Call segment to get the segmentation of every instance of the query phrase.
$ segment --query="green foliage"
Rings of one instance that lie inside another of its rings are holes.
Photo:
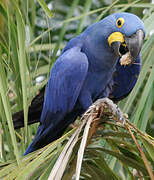
[[[144,2],[139,0],[135,1],[123,1],[115,0],[112,4],[107,1],[97,0],[93,1],[89,0],[84,1],[78,0],[68,1],[61,0],[45,1],[41,0],[37,2],[29,0],[6,1],[5,6],[0,1],[0,13],[3,17],[3,21],[0,33],[0,114],[0,126],[1,130],[0,139],[0,177],[11,179],[17,178],[18,179],[37,179],[40,175],[40,179],[47,179],[55,167],[55,172],[62,175],[65,169],[64,179],[70,179],[75,171],[78,148],[84,136],[82,136],[84,127],[91,128],[84,124],[80,133],[78,128],[74,128],[54,143],[50,144],[41,151],[38,151],[22,158],[22,156],[27,146],[31,141],[33,135],[36,133],[37,125],[27,126],[27,111],[32,99],[47,81],[50,70],[58,55],[69,39],[83,31],[89,25],[114,12],[126,11],[131,12],[136,12],[140,10],[140,16],[144,21],[147,33],[146,38],[142,50],[142,70],[136,86],[129,96],[119,104],[122,110],[129,115],[131,122],[135,124],[136,128],[131,124],[127,123],[127,126],[131,126],[137,140],[144,151],[148,161],[151,165],[154,157],[153,139],[152,139],[142,132],[149,132],[153,137],[152,130],[152,126],[154,122],[154,46],[154,34],[152,35],[154,28],[153,20],[154,12],[154,5],[148,1]],[[82,161],[81,178],[86,179],[100,179],[104,178],[115,179],[135,179],[132,170],[134,167],[141,176],[140,170],[145,178],[149,176],[146,165],[138,149],[132,138],[130,131],[121,124],[106,121],[105,127],[101,126],[96,133],[80,161]],[[24,108],[24,120],[25,128],[17,131],[14,131],[11,114],[12,114]],[[43,81],[37,83],[39,76],[43,77]],[[56,159],[62,157],[61,161]],[[61,171],[57,170],[59,166]]]
[[[112,112],[108,111],[108,107],[103,107],[103,112],[107,115],[102,117],[100,111],[103,106],[92,106],[85,114],[82,118],[80,124],[71,130],[59,139],[43,148],[26,156],[21,158],[21,162],[19,165],[14,161],[1,163],[0,177],[7,179],[36,179],[40,176],[40,179],[53,179],[57,180],[62,178],[70,180],[75,173],[77,180],[80,176],[84,179],[94,179],[98,180],[102,179],[115,179],[119,180],[123,178],[133,179],[141,177],[145,179],[149,179],[149,176],[153,177],[152,173],[153,153],[154,143],[152,138],[142,132],[127,120],[126,121],[124,126],[122,122],[117,122],[115,121],[117,117]],[[119,167],[112,165],[114,164],[113,157],[115,157]],[[132,171],[133,169],[137,170],[135,176]],[[143,142],[142,147],[138,144]],[[112,121],[107,119],[112,117]]]

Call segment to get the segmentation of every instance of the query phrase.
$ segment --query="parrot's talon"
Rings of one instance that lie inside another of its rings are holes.
[[[101,98],[103,99],[99,99],[93,104],[95,105],[95,109],[103,109],[104,112],[108,114],[108,113],[112,115],[109,116],[112,116],[112,120],[113,118],[119,120],[117,121],[122,121],[124,125],[125,121],[125,117],[123,113],[119,107],[115,104],[114,105],[113,101],[108,98]]]

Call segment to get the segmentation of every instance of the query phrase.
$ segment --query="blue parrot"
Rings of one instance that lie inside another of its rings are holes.
[[[144,24],[136,15],[122,12],[120,13],[111,14],[99,22],[92,24],[83,32],[78,36],[70,40],[53,66],[51,71],[46,90],[40,122],[36,135],[32,142],[28,147],[24,155],[34,151],[46,145],[62,136],[63,133],[70,123],[73,123],[77,117],[84,113],[93,102],[100,98],[109,97],[111,96],[117,100],[130,93],[136,82],[140,71],[140,67],[141,59],[140,52],[145,35]],[[127,53],[130,54],[131,65],[125,66],[121,66],[120,61],[121,57]],[[117,70],[118,75],[114,75]],[[115,84],[119,84],[116,87]]]

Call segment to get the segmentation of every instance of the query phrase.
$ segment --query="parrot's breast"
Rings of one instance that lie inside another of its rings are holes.
[[[87,76],[84,83],[83,88],[86,88],[90,93],[92,97],[93,101],[94,101],[99,98],[106,97],[108,97],[110,93],[110,92],[112,89],[113,83],[114,85],[113,79],[113,75],[115,71],[115,68],[114,68],[109,71],[110,70],[106,70],[109,72],[104,71],[100,72],[88,72]]]

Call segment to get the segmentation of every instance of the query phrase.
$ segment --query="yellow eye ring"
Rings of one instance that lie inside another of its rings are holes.
[[[123,18],[119,18],[116,22],[116,26],[119,28],[121,28],[122,27],[124,23],[124,19]]]

